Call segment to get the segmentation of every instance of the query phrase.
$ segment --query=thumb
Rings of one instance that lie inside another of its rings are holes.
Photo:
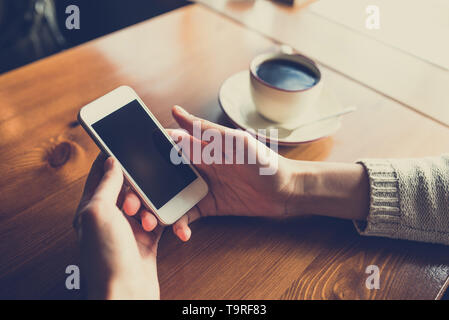
[[[116,203],[123,184],[123,173],[117,160],[113,157],[109,157],[104,164],[104,174],[97,188],[96,189],[92,199],[99,200],[103,202],[110,202],[115,205]]]

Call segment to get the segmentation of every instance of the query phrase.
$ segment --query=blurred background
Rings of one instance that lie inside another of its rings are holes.
[[[47,56],[139,22],[189,4],[189,1],[177,0],[72,0],[0,0],[0,74]],[[82,27],[78,30],[67,30],[64,25],[68,15],[65,11],[68,5],[75,5],[79,6]]]

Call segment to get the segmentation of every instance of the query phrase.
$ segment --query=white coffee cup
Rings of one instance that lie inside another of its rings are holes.
[[[297,122],[301,118],[305,118],[312,108],[320,96],[323,84],[323,76],[317,64],[312,60],[300,54],[296,53],[274,52],[276,53],[267,53],[256,56],[252,61],[250,65],[250,82],[251,94],[257,111],[264,117],[275,122],[282,123],[292,123]],[[315,76],[317,80],[314,86],[308,88],[296,90],[288,90],[279,88],[261,79],[257,74],[257,70],[259,65],[269,60],[287,60],[292,61],[303,66]]]

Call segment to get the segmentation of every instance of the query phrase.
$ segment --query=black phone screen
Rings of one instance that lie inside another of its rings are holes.
[[[170,153],[173,146],[138,101],[134,100],[123,107],[94,123],[92,127],[131,176],[155,207],[159,209],[177,194],[197,178],[195,173],[187,163],[173,164],[170,158]]]

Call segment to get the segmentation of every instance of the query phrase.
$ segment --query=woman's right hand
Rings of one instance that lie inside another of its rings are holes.
[[[210,187],[208,194],[173,225],[173,231],[183,241],[188,241],[191,235],[190,223],[201,217],[222,215],[272,217],[284,217],[308,214],[318,214],[346,219],[365,220],[368,213],[369,195],[368,177],[361,164],[301,161],[284,158],[245,131],[228,128],[191,115],[177,105],[173,110],[173,116],[183,130],[169,128],[168,132],[182,148],[184,141],[190,142],[190,150],[194,150],[194,144],[200,145],[201,153],[210,154],[210,144],[215,143],[207,138],[213,135],[220,139],[222,146],[221,163],[196,163],[191,151],[190,159]],[[234,140],[233,149],[226,149],[226,138]],[[128,207],[137,207],[130,201],[138,201],[138,197],[128,197]],[[236,139],[243,141],[243,148],[236,150]],[[245,153],[240,164],[237,160],[240,151]],[[253,162],[248,161],[248,154],[256,155]],[[225,159],[232,160],[230,164],[226,164]]]
[[[173,110],[173,116],[183,130],[175,129],[167,130],[176,142],[188,141],[192,144],[191,151],[195,142],[201,145],[201,154],[211,141],[199,141],[193,134],[193,125],[201,126],[201,138],[206,131],[213,132],[220,136],[223,143],[222,150],[222,164],[215,163],[207,164],[203,162],[194,165],[208,184],[209,192],[197,205],[190,210],[173,225],[174,232],[181,240],[186,241],[190,238],[191,231],[188,225],[200,217],[224,215],[245,216],[288,216],[287,203],[289,198],[302,188],[301,176],[294,171],[294,161],[284,158],[244,131],[228,128],[191,115],[181,107],[175,106]],[[225,136],[234,138],[234,148],[227,151],[224,145]],[[235,164],[237,152],[245,152],[244,164]],[[253,164],[248,164],[247,154],[257,155]],[[241,139],[244,147],[236,151],[236,139]],[[232,156],[232,164],[225,164],[225,159],[229,159]],[[194,162],[191,155],[191,162]],[[259,150],[259,154],[255,153]]]

